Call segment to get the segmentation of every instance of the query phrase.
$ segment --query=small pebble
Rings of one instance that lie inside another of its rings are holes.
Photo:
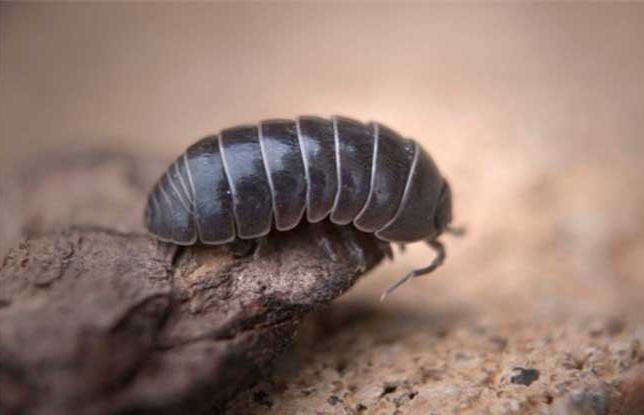
[[[339,397],[335,395],[331,395],[328,399],[327,401],[330,405],[334,406],[338,403],[343,401],[339,398]]]
[[[531,368],[526,368],[516,367],[512,369],[517,372],[518,370],[519,374],[515,375],[510,378],[510,382],[515,384],[519,384],[529,386],[535,381],[539,379],[540,373],[538,370]]]

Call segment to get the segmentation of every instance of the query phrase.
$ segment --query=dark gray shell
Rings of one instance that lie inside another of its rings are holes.
[[[150,232],[160,240],[188,246],[199,241],[206,244],[225,244],[237,238],[254,239],[268,234],[273,227],[282,232],[296,226],[306,214],[307,221],[316,222],[328,218],[334,223],[344,225],[351,223],[362,231],[373,233],[380,239],[393,242],[410,242],[435,238],[451,219],[451,192],[430,156],[413,140],[403,138],[392,130],[378,123],[364,124],[348,118],[334,117],[329,120],[305,115],[295,120],[267,120],[255,125],[230,128],[196,142],[169,167],[150,193],[145,214],[145,223]]]

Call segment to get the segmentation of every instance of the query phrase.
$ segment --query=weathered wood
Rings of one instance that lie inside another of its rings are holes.
[[[0,413],[88,414],[171,413],[202,410],[224,402],[239,390],[252,383],[293,340],[299,321],[306,313],[325,304],[348,289],[362,274],[380,261],[383,255],[374,239],[349,227],[340,229],[325,223],[301,226],[290,232],[271,234],[258,256],[235,257],[229,247],[206,247],[180,248],[157,242],[145,234],[139,224],[142,202],[150,183],[161,170],[164,164],[111,154],[91,153],[66,159],[51,158],[6,177],[0,186],[11,201],[0,208],[0,224],[14,223],[11,231],[0,236],[0,246],[5,248],[22,237],[22,241],[8,251],[0,271]]]

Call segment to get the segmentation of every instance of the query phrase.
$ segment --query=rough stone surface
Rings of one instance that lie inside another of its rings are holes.
[[[296,355],[284,358],[276,373],[233,403],[229,409],[231,414],[258,413],[350,414],[361,413],[388,414],[455,414],[566,414],[570,413],[591,414],[641,414],[644,407],[641,400],[644,377],[644,358],[641,327],[627,326],[619,333],[591,335],[592,322],[523,322],[519,324],[488,321],[472,315],[454,317],[435,315],[415,316],[405,313],[403,307],[394,312],[358,307],[344,302],[333,307],[331,315],[319,316],[308,322],[309,338],[299,341]],[[539,369],[540,377],[528,386],[511,382],[518,364]],[[252,398],[259,393],[264,397],[263,404]],[[436,325],[436,318],[447,323]],[[401,325],[399,319],[409,320]]]

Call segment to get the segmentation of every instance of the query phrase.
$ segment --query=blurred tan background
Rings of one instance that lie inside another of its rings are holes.
[[[448,264],[432,276],[406,285],[384,304],[378,304],[379,293],[403,273],[430,260],[430,251],[420,245],[370,274],[331,310],[324,323],[310,322],[295,357],[283,366],[298,369],[275,375],[295,391],[303,381],[318,392],[312,394],[288,393],[274,385],[262,387],[280,411],[316,406],[321,411],[338,412],[338,406],[328,404],[326,392],[336,379],[322,370],[339,358],[350,362],[343,379],[355,372],[357,388],[339,387],[343,408],[363,404],[373,412],[394,409],[391,399],[372,398],[362,387],[389,378],[413,379],[411,374],[429,354],[449,367],[456,348],[496,367],[495,382],[502,386],[506,368],[513,364],[540,365],[543,373],[554,374],[561,357],[575,348],[596,347],[604,351],[609,362],[614,343],[635,346],[636,364],[644,337],[644,32],[643,4],[406,4],[0,4],[0,9],[0,163],[13,164],[63,148],[99,146],[171,159],[199,137],[229,126],[265,118],[341,114],[364,120],[378,120],[423,143],[452,182],[456,200],[456,221],[467,226],[470,234],[461,239],[447,238]],[[441,401],[458,408],[468,394],[440,395],[436,381],[431,391],[410,402],[424,411]],[[484,352],[471,338],[480,328],[509,340],[504,354]],[[617,318],[626,329],[601,341],[584,336],[594,325]],[[261,412],[266,407],[253,402],[252,394],[230,411]],[[568,332],[555,349],[537,346],[544,336]],[[608,381],[631,366],[620,364],[595,376]],[[523,404],[530,401],[524,389],[512,389],[505,394]],[[318,328],[341,325],[350,320],[348,330],[334,336]],[[354,322],[355,308],[369,310],[367,322]],[[439,336],[432,327],[443,327],[461,337]],[[486,402],[484,392],[474,402]],[[468,383],[466,376],[452,384]],[[471,402],[460,409],[477,408]],[[384,357],[395,354],[393,364]]]

